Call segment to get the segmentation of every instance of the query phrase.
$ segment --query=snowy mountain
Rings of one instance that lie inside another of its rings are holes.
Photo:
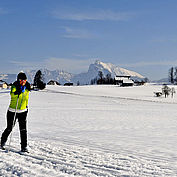
[[[90,84],[91,80],[97,77],[99,71],[102,71],[104,76],[108,75],[106,74],[111,74],[112,79],[113,78],[117,75],[130,75],[132,79],[144,79],[145,77],[136,72],[125,69],[117,66],[110,63],[104,63],[100,61],[96,60],[94,64],[90,64],[88,71],[86,73],[76,74],[72,74],[65,71],[59,70],[49,71],[51,70],[45,69],[40,69],[44,76],[44,80],[46,83],[52,80],[58,81],[61,84],[63,84],[67,82],[73,82],[75,85],[78,81],[81,85],[87,84]],[[7,74],[5,75],[0,75],[0,80],[3,80],[7,82],[8,83],[14,82],[16,79],[16,74]],[[29,82],[32,83],[37,70],[29,70],[25,71],[26,74]]]
[[[83,73],[76,75],[72,78],[72,81],[75,83],[77,83],[78,80],[80,83],[81,84],[90,84],[90,81],[98,76],[98,72],[101,71],[102,71],[104,76],[108,75],[106,74],[111,74],[112,78],[113,78],[117,75],[130,75],[132,79],[144,79],[145,77],[141,75],[140,74],[133,71],[128,70],[117,66],[110,63],[104,63],[100,61],[96,60],[95,63],[90,65],[87,73]]]
[[[55,80],[59,82],[61,84],[63,84],[67,82],[73,82],[75,85],[78,81],[81,85],[87,84],[90,84],[90,81],[98,76],[98,72],[101,71],[102,71],[104,76],[105,76],[110,73],[113,79],[116,75],[130,75],[132,79],[144,79],[145,77],[133,71],[127,70],[123,68],[116,66],[110,63],[104,63],[100,61],[96,60],[94,64],[90,64],[88,71],[86,73],[74,74],[76,75],[66,72],[67,71],[57,70],[51,71],[47,69],[41,69],[42,72],[44,76],[44,79],[46,83],[50,81],[51,80]],[[26,72],[26,73],[30,82],[33,82],[33,79],[37,70],[31,70],[27,71]]]
[[[47,69],[40,69],[44,76],[44,82],[48,83],[51,80],[55,80],[62,84],[66,83],[67,82],[71,82],[71,79],[74,75],[70,73],[60,70],[57,70],[51,71]],[[0,80],[2,80],[10,84],[11,83],[12,83],[16,80],[17,76],[17,74],[0,74]],[[28,81],[31,83],[33,83],[34,77],[37,71],[38,70],[25,70],[27,71],[23,71],[26,73]]]
[[[51,71],[47,69],[40,69],[44,77],[44,80],[47,84],[50,80],[54,80],[57,81],[61,84],[63,84],[67,82],[70,82],[72,77],[73,77],[73,74],[67,72],[62,70],[57,70]],[[34,77],[37,71],[38,70],[29,70],[25,72],[27,75],[29,82],[33,82]]]
[[[0,74],[0,80],[2,80],[8,83],[13,83],[16,79],[17,75],[15,74]]]

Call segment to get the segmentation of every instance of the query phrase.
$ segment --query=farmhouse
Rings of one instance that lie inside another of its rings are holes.
[[[51,80],[46,84],[49,85],[60,85],[60,83],[56,81],[52,80]]]
[[[2,81],[0,81],[0,88],[7,89],[8,86],[6,82]]]
[[[115,83],[116,85],[125,86],[133,86],[134,82],[129,78],[132,76],[125,76],[119,75],[121,76],[115,76]]]

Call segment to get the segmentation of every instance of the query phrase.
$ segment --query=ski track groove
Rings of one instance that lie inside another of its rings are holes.
[[[153,155],[149,154],[146,156],[143,154],[138,154],[139,156],[137,158],[137,154],[129,156],[124,154],[119,155],[113,152],[109,153],[102,152],[98,150],[91,150],[73,145],[64,145],[58,146],[50,144],[43,143],[35,141],[30,141],[30,145],[31,153],[22,155],[17,150],[18,145],[13,146],[10,152],[8,153],[0,151],[1,156],[0,163],[0,176],[7,177],[13,177],[20,176],[24,177],[31,176],[42,176],[40,177],[49,176],[73,176],[90,177],[101,176],[105,177],[130,176],[176,176],[175,169],[166,168],[167,159],[160,156],[152,160]],[[85,95],[72,93],[47,90],[46,92],[65,94],[69,94],[78,96],[95,97],[113,99],[118,99],[136,101],[143,101],[159,103],[164,103],[159,101],[144,100],[138,99],[116,97],[106,96],[101,96]],[[177,104],[177,103],[166,103],[167,104]]]
[[[133,98],[130,98],[126,97],[128,98],[116,96],[115,97],[111,96],[95,95],[90,95],[82,94],[74,93],[66,92],[58,91],[47,89],[46,89],[43,91],[42,92],[57,93],[69,95],[81,96],[84,97],[84,96],[87,97],[100,98],[115,99],[126,100],[133,101],[137,101],[150,102],[154,103],[169,104],[177,104],[177,103],[173,102],[175,103],[171,102],[164,102],[152,100],[141,99],[135,98],[137,99]],[[116,103],[116,100],[115,101]]]
[[[30,146],[31,152],[21,155],[14,146],[10,149],[12,150],[8,153],[0,151],[1,155],[0,166],[0,176],[10,177],[21,176],[63,176],[81,176],[88,177],[101,176],[106,177],[129,176],[137,176],[141,174],[141,176],[170,176],[174,172],[171,170],[164,167],[163,161],[159,161],[156,163],[146,159],[140,159],[133,156],[126,156],[117,154],[109,153],[105,153],[74,146],[63,145],[59,146],[42,143],[31,141]],[[30,172],[29,169],[34,169]],[[7,158],[10,161],[6,161]]]

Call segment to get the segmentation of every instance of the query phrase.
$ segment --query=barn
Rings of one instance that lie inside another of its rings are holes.
[[[116,85],[125,86],[133,86],[134,84],[133,80],[130,79],[131,76],[127,76],[119,75],[117,76],[115,76],[115,83]]]

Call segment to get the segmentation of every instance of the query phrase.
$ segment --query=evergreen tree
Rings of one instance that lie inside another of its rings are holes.
[[[94,83],[94,79],[92,79],[90,83],[92,86]]]
[[[111,84],[111,78],[112,80],[111,75],[109,72],[106,76],[106,84]]]
[[[103,72],[101,71],[99,71],[98,74],[99,79],[97,80],[97,84],[104,84],[103,76]]]
[[[42,72],[39,70],[38,70],[35,75],[34,80],[34,86],[37,88],[42,90],[43,89],[46,87],[46,83],[45,85],[44,80]]]
[[[78,82],[77,80],[77,86],[81,85],[80,84],[79,80]]]

